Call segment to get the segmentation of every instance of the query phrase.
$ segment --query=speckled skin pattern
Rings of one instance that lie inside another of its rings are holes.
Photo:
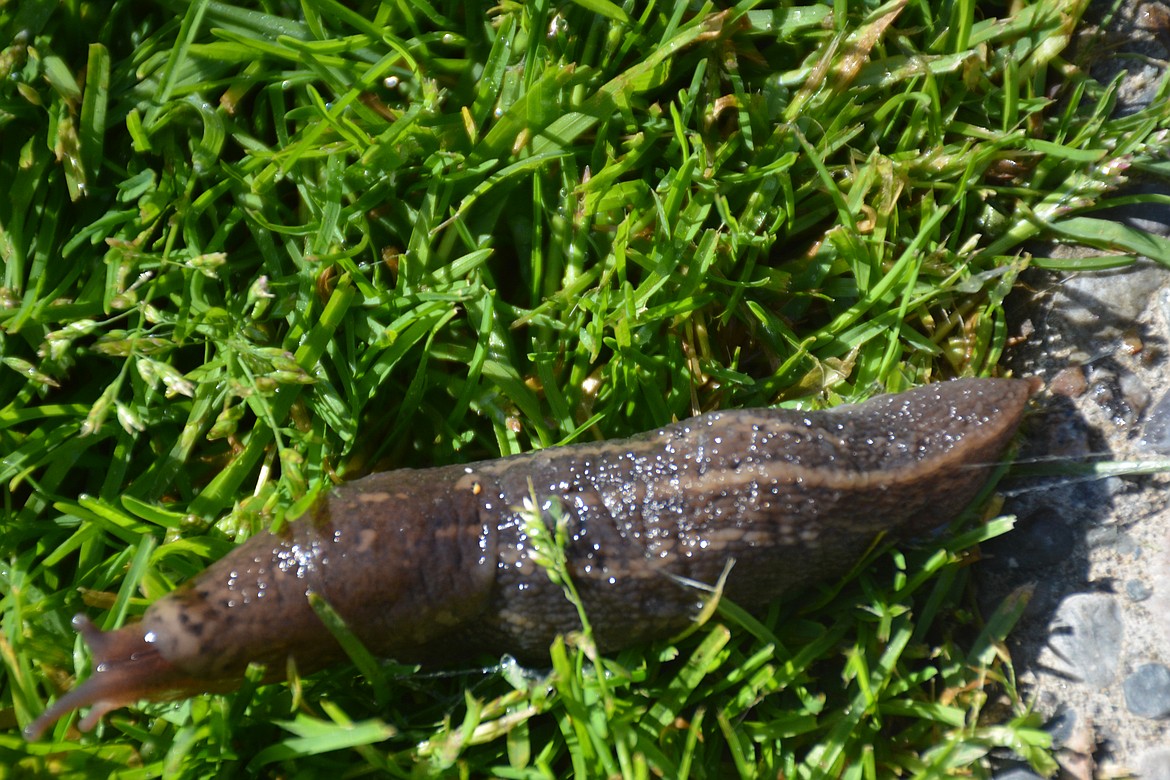
[[[286,654],[297,655],[301,668],[318,666],[337,653],[304,596],[313,590],[332,605],[373,652],[409,662],[508,652],[533,661],[545,655],[554,636],[581,628],[577,612],[534,559],[520,507],[535,494],[544,509],[556,502],[568,522],[570,568],[603,651],[637,644],[681,628],[696,614],[705,593],[677,582],[678,577],[713,585],[733,558],[725,595],[747,608],[759,607],[795,588],[845,572],[882,531],[900,536],[935,527],[960,511],[981,487],[993,465],[1014,433],[1030,393],[1027,383],[1013,380],[959,380],[825,412],[749,410],[710,413],[625,440],[554,448],[498,460],[423,470],[405,469],[371,475],[338,488],[306,519],[290,524],[284,536],[258,535],[197,577],[190,586],[151,606],[142,622],[157,634],[161,654],[194,674],[217,677],[240,672],[249,661],[262,660],[283,669]]]
[[[556,635],[581,628],[576,610],[536,562],[520,507],[534,496],[545,511],[556,505],[567,523],[569,567],[602,651],[609,651],[673,634],[694,618],[707,592],[679,579],[714,585],[731,562],[725,595],[743,607],[758,608],[803,586],[842,575],[882,532],[898,539],[933,528],[952,518],[971,501],[1012,439],[1034,388],[1023,380],[983,379],[946,382],[823,412],[748,410],[710,413],[625,440],[569,446],[473,464],[375,474],[342,486],[281,535],[259,534],[147,611],[141,623],[128,627],[191,683],[168,684],[160,695],[174,696],[239,678],[250,661],[264,661],[278,678],[292,655],[302,673],[345,658],[309,605],[305,594],[315,592],[337,610],[372,652],[404,661],[437,662],[501,653],[539,661]],[[139,696],[153,694],[128,664],[109,663],[100,692],[75,697],[72,706],[123,701],[115,673]]]

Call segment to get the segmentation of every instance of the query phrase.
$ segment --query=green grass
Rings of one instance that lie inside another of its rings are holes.
[[[1113,118],[1118,85],[1094,82],[1088,68],[1109,49],[1075,37],[1084,3],[1046,1],[1014,8],[969,0],[796,6],[505,2],[477,13],[458,2],[73,2],[0,5],[0,183],[0,356],[0,484],[4,485],[0,575],[0,766],[23,776],[556,776],[856,778],[986,776],[992,750],[1053,769],[1038,722],[1019,699],[1002,643],[1021,602],[980,617],[967,597],[967,565],[979,541],[1009,530],[1004,519],[903,552],[878,552],[847,579],[755,618],[727,606],[688,638],[592,660],[571,642],[553,647],[551,672],[505,666],[432,674],[390,665],[332,670],[294,683],[121,710],[84,738],[63,722],[42,742],[26,745],[17,731],[90,663],[68,620],[82,610],[106,628],[119,625],[257,530],[273,525],[316,485],[383,467],[440,465],[639,431],[704,410],[795,402],[819,407],[947,377],[993,372],[1006,340],[1003,303],[1025,266],[1096,268],[1128,263],[1139,253],[1170,264],[1169,242],[1092,216],[1104,197],[1135,174],[1166,178],[1167,84],[1150,109]],[[1035,238],[1085,243],[1101,253],[1076,262],[1033,256]]]

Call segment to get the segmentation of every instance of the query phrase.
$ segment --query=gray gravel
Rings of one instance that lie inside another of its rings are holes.
[[[1010,485],[1007,510],[1020,518],[1015,532],[988,545],[978,572],[981,602],[989,609],[1018,588],[1034,589],[1028,611],[1008,643],[1022,691],[1046,718],[1062,762],[1062,780],[1137,777],[1147,780],[1170,780],[1170,499],[1168,475],[1090,480],[1061,479]],[[1037,274],[1028,281],[1034,293],[1015,313],[1017,332],[1028,336],[1010,359],[1015,375],[1042,377],[1047,387],[1040,409],[1029,422],[1023,458],[1142,460],[1170,455],[1170,269],[1146,260],[1133,268],[1105,273],[1064,276]],[[1096,78],[1107,80],[1123,69],[1127,73],[1117,110],[1126,114],[1148,103],[1170,57],[1170,32],[1157,23],[1170,9],[1160,3],[1130,2],[1122,6],[1113,23],[1112,39],[1119,42],[1115,55],[1099,63]],[[1144,206],[1100,212],[1140,229],[1170,236],[1170,206]],[[1034,775],[1008,759],[996,780],[1025,780]],[[1167,193],[1165,186],[1133,181],[1131,191]],[[1076,254],[1063,247],[1041,247],[1036,254]]]
[[[1170,779],[1170,539],[1169,478],[1158,476],[1081,481],[1066,479],[1009,486],[1008,510],[1020,517],[1016,532],[988,546],[980,573],[982,601],[987,609],[1018,587],[1035,588],[1028,613],[1009,642],[1023,690],[1040,712],[1054,719],[1053,735],[1068,754],[1083,755],[1095,772],[1065,777],[1138,777]],[[1060,307],[1070,305],[1061,280],[1033,280],[1041,292],[1022,316],[1034,334],[1013,358],[1015,373],[1045,378],[1049,389],[1027,430],[1028,445],[1021,457],[1090,460],[1097,457],[1140,460],[1160,455],[1156,445],[1170,429],[1170,403],[1159,402],[1170,393],[1170,372],[1166,353],[1170,340],[1170,272],[1150,262],[1128,274],[1085,275],[1077,288],[1080,300],[1093,299],[1096,318],[1065,317]],[[1136,316],[1115,317],[1140,290],[1147,304]]]
[[[1150,780],[1170,780],[1170,499],[1167,475],[1085,481],[1065,479],[1009,486],[1008,512],[1018,515],[1017,531],[988,545],[979,573],[981,601],[988,610],[1018,587],[1035,588],[1029,610],[1008,642],[1023,692],[1052,723],[1051,731],[1065,758],[1082,757],[1089,774],[1066,772],[1066,779],[1138,777]],[[1015,373],[1045,378],[1050,392],[1028,425],[1026,450],[1020,456],[1088,461],[1102,454],[1116,460],[1158,457],[1149,444],[1151,430],[1170,430],[1170,404],[1151,403],[1133,388],[1148,388],[1150,397],[1159,399],[1170,393],[1170,373],[1166,353],[1170,336],[1170,272],[1158,266],[1159,286],[1150,287],[1148,270],[1137,270],[1129,280],[1116,273],[1091,290],[1105,313],[1088,326],[1052,314],[1059,283],[1033,303],[1031,325],[1037,328],[1027,346],[1013,357]],[[1125,327],[1110,315],[1112,289],[1127,294],[1144,287],[1148,306]],[[1008,780],[1014,770],[1006,765],[998,780]]]

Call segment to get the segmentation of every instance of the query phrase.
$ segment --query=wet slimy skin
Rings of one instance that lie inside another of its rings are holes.
[[[683,581],[714,586],[732,561],[723,594],[741,606],[755,610],[801,587],[842,575],[881,533],[904,539],[952,519],[974,498],[1019,426],[1034,385],[1019,379],[954,380],[823,412],[745,410],[710,413],[624,440],[569,446],[472,464],[380,473],[343,485],[280,535],[258,534],[178,590],[149,606],[140,622],[104,634],[81,616],[73,621],[94,653],[94,674],[47,709],[24,733],[35,740],[57,719],[76,708],[91,706],[80,728],[91,729],[105,712],[142,699],[164,700],[235,688],[250,661],[262,663],[280,680],[291,657],[302,674],[346,659],[309,604],[307,593],[320,594],[374,654],[407,662],[442,663],[502,652],[538,662],[557,635],[580,629],[577,611],[537,563],[522,507],[534,495],[545,517],[559,513],[568,525],[568,565],[602,653],[670,636],[692,622],[708,593]]]

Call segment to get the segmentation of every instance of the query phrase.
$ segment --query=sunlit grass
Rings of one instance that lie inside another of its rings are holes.
[[[124,622],[252,533],[277,521],[315,485],[381,468],[446,464],[639,431],[702,411],[794,401],[823,406],[943,378],[993,372],[1007,338],[1002,303],[1027,265],[1091,268],[1128,263],[1139,253],[1170,263],[1167,241],[1093,216],[1095,207],[1130,174],[1166,176],[1166,86],[1150,108],[1114,119],[1115,84],[1097,84],[1069,48],[1084,5],[1053,1],[1024,6],[845,2],[791,7],[508,2],[480,11],[460,2],[153,3],[10,3],[0,9],[0,179],[8,188],[0,203],[0,482],[3,492],[0,766],[64,776],[351,775],[782,777],[987,776],[991,751],[1011,752],[1047,770],[1046,737],[1018,697],[1000,643],[1021,607],[1015,600],[993,615],[974,615],[964,595],[970,551],[1010,526],[1000,520],[903,553],[881,552],[846,581],[753,618],[730,605],[687,639],[594,661],[573,642],[553,647],[551,671],[504,666],[433,675],[389,665],[363,677],[344,667],[297,682],[120,711],[87,737],[62,722],[44,742],[26,745],[17,731],[90,663],[68,623],[81,610],[107,628]],[[1101,253],[1078,261],[1029,256],[1037,237],[1081,242]]]

